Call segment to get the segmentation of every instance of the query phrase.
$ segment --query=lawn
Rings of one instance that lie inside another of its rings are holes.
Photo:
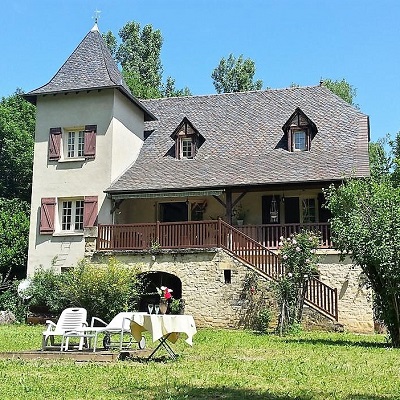
[[[181,355],[176,361],[158,362],[139,362],[130,360],[107,363],[37,360],[33,361],[9,360],[0,360],[0,399],[158,399],[162,400],[205,399],[250,399],[254,400],[269,399],[347,399],[400,399],[400,350],[387,348],[384,335],[357,335],[308,332],[293,336],[258,335],[248,331],[200,329],[194,338],[194,346],[190,347],[180,340],[175,347]],[[0,326],[0,352],[22,349],[36,349],[40,347],[42,326]]]

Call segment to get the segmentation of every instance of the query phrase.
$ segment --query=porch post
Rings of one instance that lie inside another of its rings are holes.
[[[226,221],[230,224],[232,224],[232,193],[231,189],[226,189]]]

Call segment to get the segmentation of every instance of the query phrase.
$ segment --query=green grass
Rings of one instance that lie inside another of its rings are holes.
[[[112,363],[77,363],[70,360],[60,361],[38,360],[32,361],[10,360],[0,360],[0,399],[158,399],[162,400],[205,399],[250,399],[254,400],[269,399],[344,399],[367,400],[400,399],[400,350],[387,348],[383,335],[369,335],[334,334],[310,332],[294,336],[280,337],[272,335],[259,335],[246,331],[200,329],[194,338],[194,347],[189,347],[181,340],[175,346],[181,357],[174,361],[158,362],[140,362],[129,360]],[[0,351],[36,349],[40,347],[42,327],[14,326],[0,326]]]

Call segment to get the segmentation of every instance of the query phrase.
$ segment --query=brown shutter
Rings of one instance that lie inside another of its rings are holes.
[[[61,127],[56,127],[58,128],[50,128],[48,154],[49,160],[59,160],[61,155],[61,137],[62,131]]]
[[[97,125],[88,125],[86,126],[85,127],[84,148],[84,156],[88,158],[95,158],[96,148],[96,139]]]
[[[56,205],[56,198],[41,198],[40,223],[40,234],[52,234],[54,231],[55,209]]]
[[[97,223],[98,201],[98,197],[96,196],[86,196],[84,199],[84,217],[83,224],[84,222],[84,227],[92,227],[96,225]]]

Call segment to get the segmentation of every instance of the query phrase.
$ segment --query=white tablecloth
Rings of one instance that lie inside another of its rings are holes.
[[[169,314],[165,315],[161,315],[137,313],[133,313],[131,325],[131,331],[134,338],[139,342],[143,331],[148,331],[152,336],[153,343],[158,340],[167,335],[168,335],[168,341],[175,343],[179,337],[179,333],[184,333],[188,336],[185,340],[189,345],[193,345],[192,338],[197,331],[193,317],[190,315],[173,315]]]

